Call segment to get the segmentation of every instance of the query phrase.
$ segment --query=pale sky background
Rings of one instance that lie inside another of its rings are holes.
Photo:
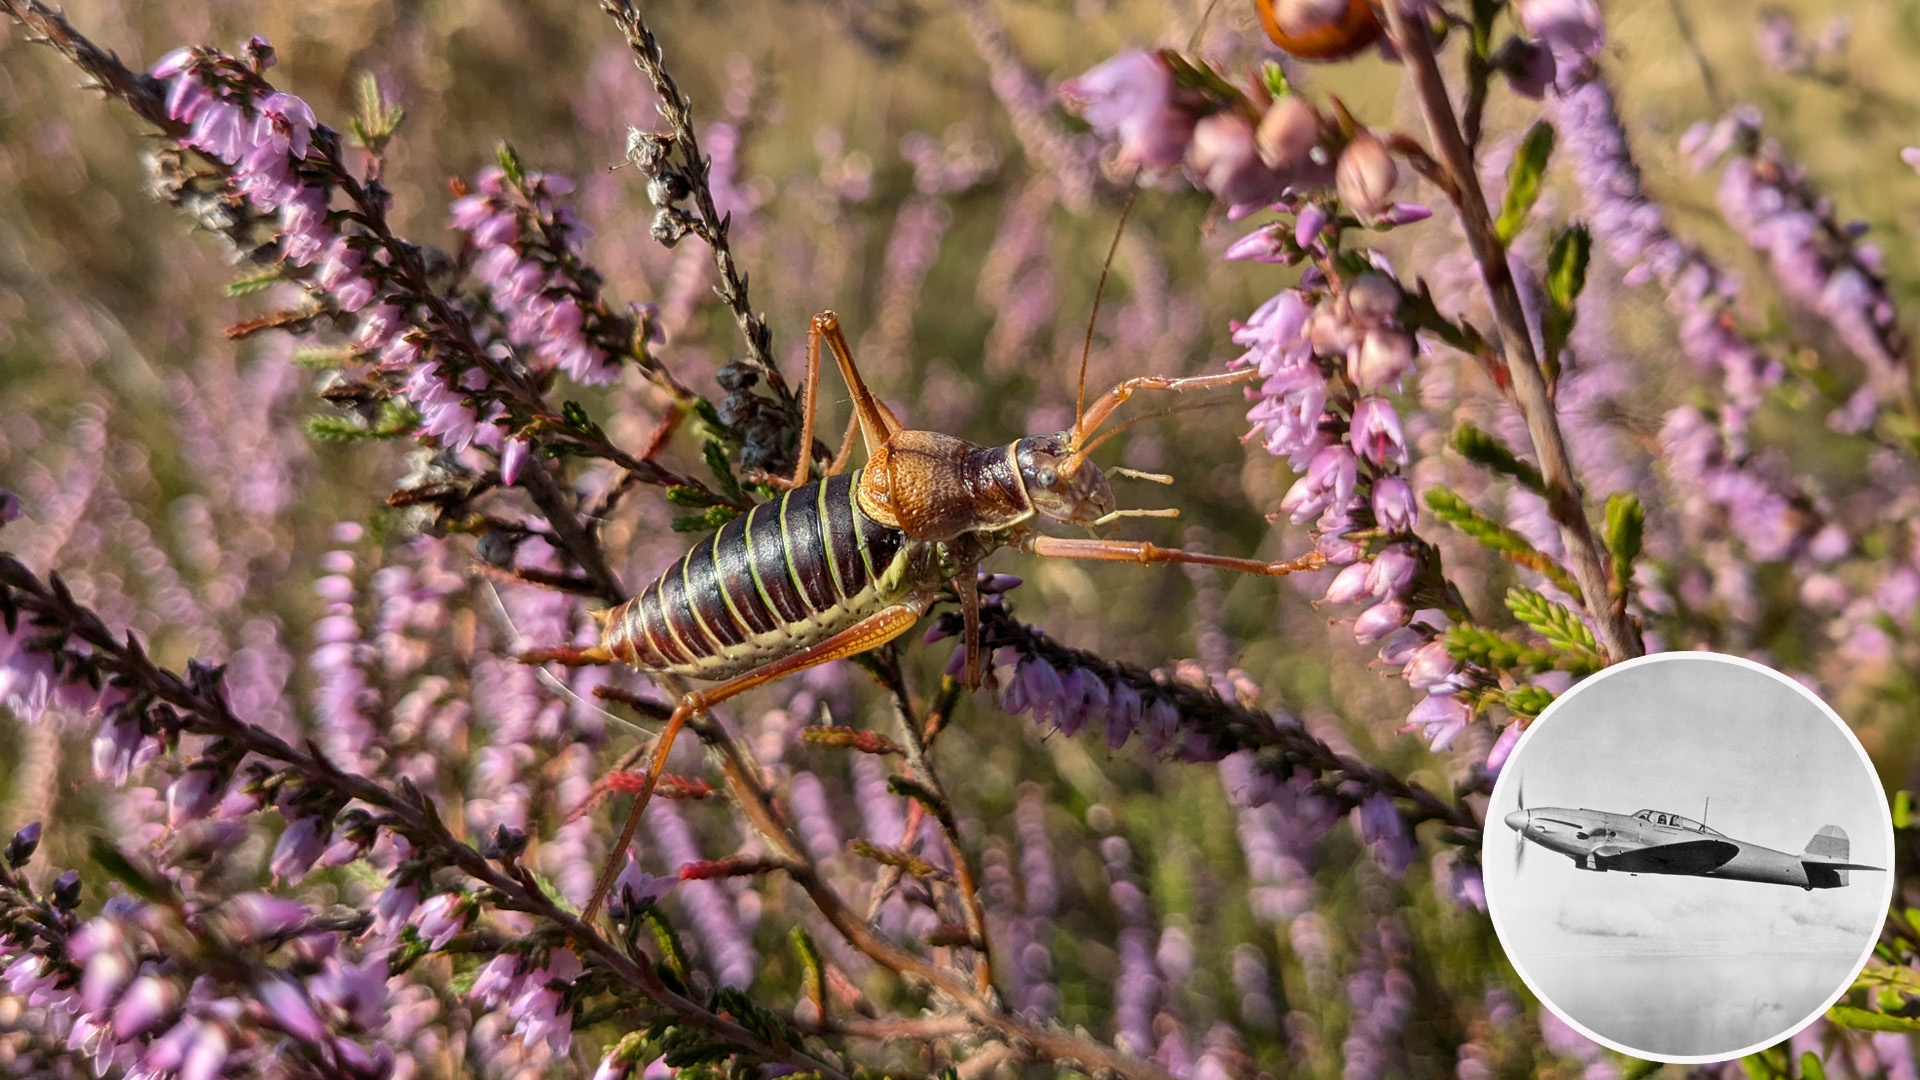
[[[1825,891],[1710,878],[1580,871],[1569,858],[1529,842],[1523,869],[1515,875],[1516,835],[1502,820],[1524,792],[1527,807],[1587,808],[1625,814],[1648,808],[1700,819],[1707,798],[1706,824],[1734,839],[1797,855],[1823,824],[1839,825],[1851,841],[1850,861],[1887,868],[1890,844],[1884,796],[1866,760],[1826,714],[1800,690],[1759,670],[1719,659],[1672,658],[1605,673],[1580,685],[1532,727],[1506,766],[1494,793],[1483,855],[1487,896],[1504,947],[1535,988],[1577,1021],[1634,1049],[1685,1055],[1737,1049],[1783,1031],[1823,1004],[1850,976],[1879,929],[1889,895],[1890,874],[1853,870],[1849,886]],[[1687,1043],[1746,1038],[1727,1046],[1694,1046]]]

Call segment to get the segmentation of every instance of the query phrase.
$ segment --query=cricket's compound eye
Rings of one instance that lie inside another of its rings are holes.
[[[1036,513],[1048,519],[1069,524],[1088,524],[1111,512],[1116,504],[1103,471],[1087,462],[1074,463],[1063,436],[1029,436],[1018,441],[1014,446],[1015,458],[1027,494]]]

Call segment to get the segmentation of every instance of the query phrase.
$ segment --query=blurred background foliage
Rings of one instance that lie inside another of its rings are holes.
[[[739,126],[736,250],[789,377],[797,378],[807,316],[837,309],[871,384],[911,422],[989,444],[1070,423],[1078,354],[1121,203],[1111,182],[1083,207],[1063,206],[1058,181],[1025,156],[959,9],[913,0],[663,2],[646,10],[702,126],[727,118]],[[1480,914],[1456,910],[1419,860],[1401,882],[1383,876],[1344,827],[1320,843],[1313,882],[1329,948],[1326,971],[1309,970],[1299,934],[1253,914],[1231,805],[1214,770],[1148,760],[1002,716],[984,695],[950,735],[948,778],[979,850],[1013,851],[1013,810],[1026,783],[1042,797],[1064,893],[1049,933],[1064,1023],[1109,1035],[1117,964],[1101,837],[1126,836],[1161,925],[1191,939],[1191,976],[1167,1005],[1196,1035],[1221,1022],[1238,1030],[1253,1063],[1286,1073],[1289,1041],[1312,1048],[1299,1075],[1341,1076],[1351,1018],[1339,980],[1369,963],[1385,919],[1401,925],[1417,1004],[1399,1062],[1409,1076],[1450,1073],[1462,1042],[1480,1040],[1499,1075],[1573,1075],[1587,1065],[1540,1042],[1537,1025],[1489,1021],[1500,992],[1522,993]],[[75,71],[7,26],[0,69],[0,483],[25,490],[35,469],[58,474],[75,426],[93,419],[133,515],[189,570],[173,585],[124,566],[112,586],[146,602],[121,614],[176,665],[193,647],[152,601],[168,587],[194,588],[194,533],[243,506],[186,512],[203,479],[175,439],[169,372],[223,370],[238,393],[257,354],[285,342],[224,336],[259,305],[221,292],[235,272],[212,243],[142,192],[139,123],[76,87]],[[405,234],[445,243],[449,178],[473,176],[506,140],[530,166],[576,178],[590,256],[617,301],[659,301],[706,257],[693,241],[670,253],[647,237],[652,207],[631,170],[617,170],[627,125],[656,128],[651,97],[603,15],[585,2],[73,3],[68,17],[139,69],[177,45],[267,36],[279,50],[275,80],[340,127],[363,71],[409,112],[385,174]],[[1920,253],[1898,238],[1920,229],[1920,180],[1898,160],[1920,117],[1920,6],[1888,0],[1767,5],[1699,0],[1610,2],[1608,66],[1648,181],[1682,230],[1749,281],[1740,318],[1790,338],[1794,319],[1674,147],[1685,127],[1746,101],[1842,210],[1881,238],[1894,295],[1910,305],[1920,287]],[[1485,755],[1486,730],[1440,756],[1393,730],[1412,701],[1404,682],[1376,674],[1335,611],[1316,612],[1302,588],[1156,569],[1027,561],[1002,553],[992,568],[1026,577],[1015,610],[1071,644],[1154,667],[1192,656],[1246,669],[1270,707],[1297,711],[1320,735],[1444,791]],[[1229,325],[1290,280],[1290,271],[1218,258],[1241,229],[1183,185],[1141,191],[1121,239],[1096,332],[1089,391],[1135,373],[1196,373],[1236,356]],[[1300,538],[1263,520],[1292,478],[1284,462],[1239,444],[1240,412],[1232,406],[1137,427],[1110,459],[1175,475],[1175,487],[1126,486],[1129,503],[1180,507],[1179,522],[1134,522],[1128,534],[1236,554],[1297,554]],[[380,497],[405,471],[402,445],[364,443],[296,449],[298,497],[281,515],[279,558],[255,557],[232,616],[269,618],[297,651],[320,607],[308,584],[335,522],[379,519]],[[1231,71],[1266,53],[1249,3],[995,2],[1010,42],[1033,71],[1057,82],[1129,46],[1199,45]],[[1910,669],[1830,680],[1892,788],[1920,784]],[[1649,439],[1678,393],[1672,320],[1650,290],[1625,288],[1611,314],[1615,339],[1643,377],[1624,425]],[[1369,123],[1419,130],[1398,69],[1370,56],[1347,65],[1291,69],[1312,94],[1336,94]],[[6,828],[39,814],[49,791],[68,820],[96,811],[84,790],[18,782],[23,771],[86,758],[34,735],[0,748]],[[1788,398],[1763,412],[1757,434],[1813,474],[1857,475],[1866,463]],[[685,324],[660,353],[681,379],[713,396],[713,371],[742,350],[725,310],[710,305]],[[1791,76],[1759,62],[1755,30],[1766,11],[1790,15],[1810,36],[1839,15],[1852,30],[1842,50]],[[607,532],[629,584],[645,580],[679,544],[657,502],[634,501]],[[1829,654],[1790,613],[1793,582],[1776,581],[1772,621],[1705,643],[1817,666]],[[1249,948],[1283,978],[1287,1000],[1262,1013],[1235,984],[1235,959]],[[630,446],[650,427],[644,392],[587,399],[596,416]],[[1445,219],[1389,238],[1398,264],[1416,273],[1455,240]],[[69,572],[83,597],[113,560],[64,567],[61,538],[26,532],[33,563]],[[758,930],[768,985],[787,985],[777,887]],[[1496,602],[1508,572],[1449,548],[1449,565]],[[1532,118],[1533,105],[1497,93],[1489,120],[1495,143]],[[948,645],[904,649],[923,686],[946,661]],[[822,429],[839,431],[845,397],[830,380]],[[315,405],[297,395],[272,420],[291,430]],[[734,826],[716,807],[694,818],[716,838]],[[885,708],[874,705],[837,721],[885,727]],[[946,181],[918,179],[912,157],[941,162]],[[667,451],[675,467],[699,468],[689,440]],[[1308,1030],[1283,1030],[1287,1009],[1313,1018]]]

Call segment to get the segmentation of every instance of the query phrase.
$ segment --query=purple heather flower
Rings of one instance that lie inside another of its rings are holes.
[[[194,1031],[192,1041],[186,1050],[178,1069],[175,1080],[217,1080],[222,1074],[230,1053],[229,1040],[224,1028],[218,1022],[198,1022]]]
[[[1123,745],[1139,727],[1142,719],[1143,704],[1140,694],[1129,682],[1118,681],[1112,687],[1105,727],[1105,736],[1108,746],[1116,749]]]
[[[1410,533],[1415,523],[1417,511],[1415,495],[1407,481],[1398,476],[1384,476],[1374,481],[1372,488],[1372,506],[1377,524],[1388,533]]]
[[[171,980],[148,974],[137,978],[114,1006],[111,1017],[112,1030],[115,1038],[125,1041],[149,1031],[173,1012],[180,1000],[180,988]]]
[[[1420,561],[1412,546],[1407,544],[1395,544],[1381,551],[1372,561],[1367,583],[1367,591],[1375,597],[1383,599],[1403,596],[1419,570]]]
[[[517,994],[507,1008],[508,1015],[516,1021],[515,1031],[529,1046],[544,1041],[556,1055],[564,1055],[571,1045],[572,1015],[562,1014],[563,990],[553,988],[554,983],[570,983],[585,970],[578,957],[570,950],[558,948],[549,952],[545,966],[519,976]]]
[[[1016,715],[1031,710],[1036,723],[1056,720],[1063,711],[1063,687],[1059,675],[1047,661],[1038,656],[1027,656],[1022,659],[1002,696],[1002,708],[1010,714]]]
[[[327,837],[323,821],[318,816],[302,816],[289,823],[279,837],[270,861],[270,871],[276,881],[297,882],[306,874],[325,849]]]
[[[1371,223],[1392,207],[1391,194],[1398,180],[1397,168],[1384,142],[1371,132],[1363,130],[1343,149],[1335,168],[1335,186],[1340,199],[1364,221]]]
[[[322,1043],[327,1037],[326,1029],[306,993],[299,984],[281,977],[267,977],[255,986],[255,997],[275,1024],[292,1036],[305,1042],[316,1044]]]
[[[244,940],[263,941],[282,936],[303,925],[310,917],[311,913],[303,903],[260,892],[248,892],[240,895],[227,902],[224,908],[233,921],[233,933]]]
[[[377,937],[391,940],[411,918],[419,904],[421,887],[418,880],[405,880],[395,879],[382,891],[375,905],[375,919],[371,930]]]
[[[1256,145],[1253,125],[1236,111],[1221,111],[1201,119],[1194,128],[1186,160],[1202,186],[1230,207],[1229,218],[1239,218],[1272,201],[1281,194],[1282,180],[1262,159]]]
[[[21,502],[18,496],[4,487],[0,487],[0,527],[20,518],[22,513]]]
[[[1495,741],[1488,754],[1486,765],[1490,774],[1497,775],[1525,730],[1522,720],[1516,719],[1508,724]]]
[[[1156,695],[1145,709],[1141,726],[1142,744],[1148,753],[1159,753],[1171,743],[1178,729],[1179,713],[1173,701]]]
[[[177,829],[188,823],[206,817],[218,806],[225,795],[225,786],[217,770],[211,767],[193,767],[174,780],[167,788],[168,827]]]
[[[1596,0],[1515,0],[1515,12],[1520,22],[1530,36],[1549,46],[1558,58],[1566,58],[1568,68],[1595,55],[1604,41],[1604,24]]]
[[[657,903],[671,893],[680,882],[677,876],[655,877],[641,868],[636,851],[629,847],[626,863],[614,884],[608,906],[609,914],[616,919],[631,917],[647,906]]]
[[[1174,103],[1176,90],[1171,69],[1161,57],[1139,50],[1127,50],[1061,85],[1059,94],[1100,134],[1119,138],[1121,158],[1149,169],[1164,170],[1179,165],[1196,130],[1194,114]]]
[[[1460,662],[1449,653],[1445,642],[1436,640],[1416,650],[1402,675],[1414,689],[1437,695],[1447,695],[1465,687],[1467,681],[1462,676]]]
[[[519,475],[526,462],[532,445],[530,440],[519,437],[508,439],[501,460],[500,470],[502,484],[510,487],[516,484]]]
[[[1111,695],[1106,680],[1095,672],[1084,668],[1074,668],[1062,681],[1064,707],[1059,723],[1061,733],[1069,737],[1078,734],[1089,721],[1104,719]]]
[[[387,956],[377,953],[358,965],[342,961],[338,956],[330,956],[323,962],[320,972],[311,978],[310,985],[314,999],[347,1015],[360,1028],[370,1030],[379,1027],[386,1010],[390,969]]]
[[[1294,235],[1295,243],[1303,249],[1311,248],[1318,240],[1321,234],[1331,219],[1331,215],[1318,203],[1310,203],[1300,209],[1296,217]]]
[[[1433,638],[1431,631],[1423,625],[1417,624],[1396,629],[1384,639],[1378,652],[1378,658],[1384,664],[1391,667],[1402,667],[1410,661],[1415,652]]]
[[[1298,95],[1287,94],[1274,101],[1262,117],[1255,134],[1255,143],[1262,161],[1283,180],[1297,188],[1305,186],[1315,174],[1324,177],[1324,167],[1315,159],[1322,132],[1320,115],[1313,106]],[[1309,214],[1315,215],[1320,226],[1325,223],[1325,214],[1316,207],[1311,205],[1301,211],[1297,236],[1300,247],[1309,247],[1320,228],[1307,228]]]
[[[420,905],[414,914],[414,922],[419,933],[433,951],[443,949],[451,939],[464,930],[472,914],[472,906],[461,893],[438,893]]]
[[[1432,749],[1437,751],[1446,749],[1471,720],[1473,711],[1467,703],[1447,692],[1432,692],[1409,713],[1409,723],[1400,730],[1404,732],[1418,731],[1429,739]]]
[[[1404,467],[1408,461],[1408,449],[1399,416],[1390,403],[1379,397],[1363,398],[1355,407],[1351,427],[1353,444],[1359,455],[1376,464],[1392,464]]]
[[[1353,632],[1357,642],[1361,644],[1371,644],[1406,624],[1413,613],[1406,603],[1397,599],[1384,601],[1369,608],[1356,619]]]
[[[1388,388],[1397,389],[1405,372],[1411,367],[1414,355],[1414,339],[1406,331],[1392,327],[1376,327],[1367,331],[1357,348],[1348,351],[1348,374],[1363,393],[1371,393]]]
[[[1343,567],[1327,588],[1321,602],[1338,605],[1344,605],[1374,595],[1369,583],[1374,571],[1373,563],[1362,561]]]
[[[1354,815],[1357,829],[1370,854],[1383,871],[1393,878],[1399,878],[1410,863],[1413,854],[1411,840],[1404,820],[1391,798],[1377,791],[1365,799],[1355,808]]]
[[[1326,401],[1325,378],[1311,365],[1280,370],[1266,380],[1257,391],[1258,401],[1245,417],[1253,427],[1252,437],[1260,438],[1270,454],[1291,459],[1297,465],[1302,456],[1323,451],[1324,436],[1320,428]]]
[[[1312,458],[1305,473],[1283,497],[1280,507],[1297,524],[1320,515],[1326,510],[1343,506],[1352,497],[1357,481],[1357,464],[1353,452],[1345,446],[1336,444],[1322,448]]]

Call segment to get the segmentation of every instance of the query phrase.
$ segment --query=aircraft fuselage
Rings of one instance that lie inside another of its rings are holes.
[[[1531,842],[1568,857],[1579,867],[1587,870],[1711,877],[1792,886],[1807,889],[1845,887],[1849,869],[1879,869],[1848,863],[1844,837],[1833,855],[1791,854],[1733,838],[1679,815],[1644,810],[1632,816],[1597,810],[1547,807],[1517,810],[1505,817],[1505,823]]]

